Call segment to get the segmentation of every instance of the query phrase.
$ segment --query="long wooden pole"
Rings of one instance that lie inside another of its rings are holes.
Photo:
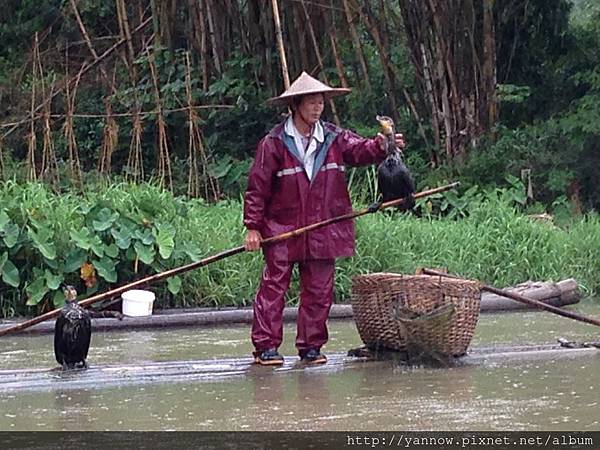
[[[88,306],[99,301],[117,296],[128,290],[132,289],[171,277],[209,264],[245,251],[245,246],[239,246],[206,258],[199,261],[153,275],[122,286],[100,294],[95,295],[79,302],[79,306]],[[261,245],[267,245],[300,235],[331,224],[361,216],[375,211],[366,208],[361,210],[348,213],[344,215],[329,219],[263,240]],[[0,330],[0,336],[23,330],[41,322],[54,318],[58,315],[61,309],[56,309],[12,327]],[[458,182],[414,194],[415,199],[424,197],[452,189],[458,186]],[[404,197],[381,204],[381,209],[402,205],[407,201]]]
[[[506,297],[519,302],[545,310],[564,317],[594,325],[600,326],[600,320],[580,315],[570,311],[564,310],[542,302],[506,290],[498,289],[488,285],[483,285],[482,290],[491,292],[497,295]],[[461,278],[431,269],[425,268],[420,271],[423,274],[453,278]]]

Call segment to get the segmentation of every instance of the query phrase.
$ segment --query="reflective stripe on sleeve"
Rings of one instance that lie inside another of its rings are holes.
[[[331,170],[335,170],[335,169],[339,170],[343,172],[345,171],[345,166],[343,165],[339,165],[336,163],[329,163],[321,167],[321,171]]]
[[[299,166],[295,167],[281,170],[277,172],[276,173],[276,177],[280,177],[288,175],[293,175],[297,173],[303,172],[303,168]]]

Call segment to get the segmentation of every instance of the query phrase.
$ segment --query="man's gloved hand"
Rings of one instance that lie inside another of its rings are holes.
[[[255,230],[248,230],[245,240],[244,246],[247,251],[256,251],[260,249],[261,245],[262,237],[259,231]]]

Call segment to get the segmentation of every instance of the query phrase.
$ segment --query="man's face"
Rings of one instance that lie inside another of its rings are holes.
[[[305,122],[311,126],[318,122],[324,109],[324,98],[323,94],[310,94],[302,97],[300,104],[298,106],[297,111]]]

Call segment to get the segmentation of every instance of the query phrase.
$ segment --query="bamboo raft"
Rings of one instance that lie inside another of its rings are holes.
[[[269,373],[280,375],[291,374],[307,370],[312,372],[333,373],[342,370],[355,370],[376,365],[383,367],[396,366],[402,367],[398,360],[386,353],[383,358],[368,357],[362,358],[348,356],[344,353],[328,354],[328,364],[316,366],[307,366],[299,362],[297,357],[287,357],[284,365],[274,369],[253,364],[253,358],[229,358],[214,360],[199,360],[139,363],[140,364],[93,365],[86,370],[63,372],[58,368],[48,369],[10,369],[0,370],[0,393],[27,391],[83,389],[104,388],[113,386],[152,383],[193,382],[213,382],[244,377],[262,377]],[[562,358],[574,359],[584,357],[595,357],[599,355],[597,347],[569,348],[556,344],[544,344],[540,345],[474,348],[468,355],[450,360],[450,367],[476,365],[483,366],[500,364],[506,362],[542,360]],[[413,366],[406,366],[408,370],[415,370]]]

